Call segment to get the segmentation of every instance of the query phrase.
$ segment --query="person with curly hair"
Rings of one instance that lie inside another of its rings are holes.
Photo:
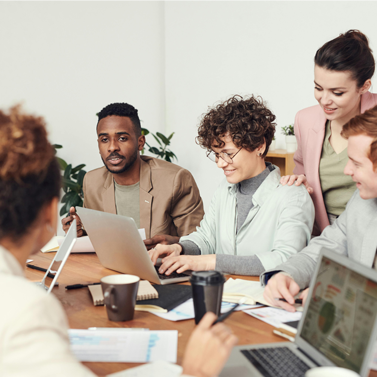
[[[280,170],[265,159],[275,131],[275,116],[266,106],[261,98],[235,96],[211,109],[203,118],[199,127],[197,140],[201,147],[207,149],[207,156],[224,171],[225,179],[216,190],[209,209],[196,231],[185,237],[181,237],[179,243],[167,246],[160,244],[148,252],[154,264],[159,256],[166,255],[160,268],[160,273],[170,274],[176,270],[180,273],[186,270],[216,270],[227,273],[246,275],[259,275],[266,270],[273,268],[304,248],[310,239],[314,218],[314,207],[311,199],[304,186],[284,186],[280,184]]]
[[[69,343],[67,318],[61,305],[54,295],[47,295],[44,290],[27,281],[24,276],[24,266],[29,255],[37,252],[55,235],[57,224],[57,209],[60,191],[60,170],[51,145],[48,141],[43,118],[22,113],[20,107],[13,107],[9,113],[0,111],[0,282],[3,306],[0,311],[0,376],[57,377],[94,377],[93,373],[79,362],[71,352]],[[207,313],[191,335],[183,361],[183,371],[184,375],[214,377],[218,375],[226,361],[237,339],[225,325],[220,323],[213,326],[216,316],[212,313]],[[166,371],[166,377],[177,377],[177,373]]]

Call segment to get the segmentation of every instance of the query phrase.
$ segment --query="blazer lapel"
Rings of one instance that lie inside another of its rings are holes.
[[[325,133],[326,117],[321,113],[318,117],[316,122],[310,130],[309,133],[309,137],[308,142],[310,139],[310,144],[312,148],[313,170],[319,176],[319,165],[322,152],[323,142]]]
[[[104,189],[102,193],[103,211],[109,213],[116,214],[115,198],[114,189],[114,185],[113,178],[112,174],[108,172],[104,185]]]
[[[140,228],[145,228],[146,238],[150,238],[151,230],[151,216],[153,197],[149,192],[153,189],[151,171],[149,164],[141,159],[140,170],[140,205],[139,203],[140,211]]]

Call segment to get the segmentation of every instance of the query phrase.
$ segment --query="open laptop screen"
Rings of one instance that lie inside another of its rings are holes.
[[[312,293],[309,305],[301,331],[301,337],[338,366],[354,370],[358,373],[360,372],[375,320],[377,311],[377,284],[373,281],[324,256],[323,256]]]

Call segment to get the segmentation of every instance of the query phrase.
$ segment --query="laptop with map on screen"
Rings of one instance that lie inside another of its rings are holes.
[[[377,334],[377,272],[350,259],[328,250],[323,250],[320,255],[317,266],[310,285],[309,294],[294,342],[246,345],[235,347],[220,376],[220,377],[273,376],[304,376],[307,370],[319,366],[337,366],[353,370],[363,377],[368,375],[370,360]]]

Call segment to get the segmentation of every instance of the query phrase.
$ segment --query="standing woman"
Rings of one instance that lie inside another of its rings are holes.
[[[351,177],[343,175],[343,171],[348,160],[347,149],[348,141],[341,136],[342,126],[355,116],[363,113],[377,104],[377,94],[370,93],[371,79],[375,70],[375,61],[366,36],[358,30],[350,30],[323,45],[316,53],[315,57],[314,82],[314,95],[319,104],[302,110],[297,113],[294,126],[298,147],[294,157],[295,164],[294,175],[282,177],[281,183],[291,185],[296,181],[296,185],[305,184],[313,200],[316,214],[313,235],[318,235],[343,212],[356,187]]]

